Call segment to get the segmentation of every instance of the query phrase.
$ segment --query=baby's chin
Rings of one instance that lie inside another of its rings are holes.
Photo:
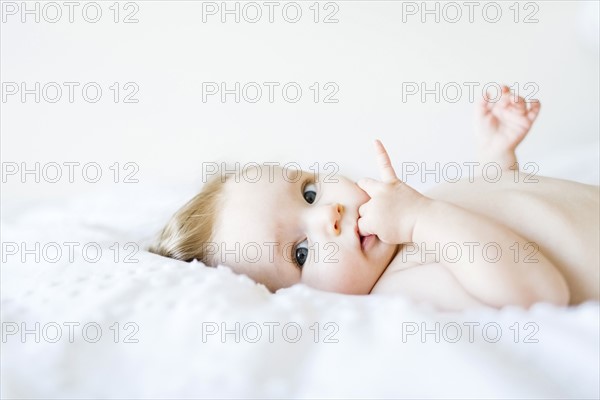
[[[335,284],[321,285],[308,285],[315,289],[327,292],[334,293],[344,294],[349,295],[368,295],[375,284],[377,280],[375,279],[371,285],[366,285],[364,281],[362,281],[359,283],[354,282],[352,283],[348,283],[341,281]]]

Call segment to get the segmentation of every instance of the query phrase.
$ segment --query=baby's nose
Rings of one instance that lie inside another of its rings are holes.
[[[336,236],[340,234],[341,232],[341,221],[342,215],[344,211],[344,207],[340,204],[338,203],[334,203],[331,208],[333,216],[332,215],[333,223],[333,232]]]

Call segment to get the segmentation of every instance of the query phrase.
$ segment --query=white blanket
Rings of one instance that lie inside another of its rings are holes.
[[[300,285],[272,294],[246,277],[234,275],[228,268],[209,269],[196,262],[187,264],[123,246],[130,241],[145,246],[173,209],[191,194],[164,190],[142,193],[138,189],[100,195],[82,196],[63,204],[3,208],[2,241],[46,245],[47,253],[37,263],[33,256],[3,250],[2,281],[2,397],[7,398],[47,398],[352,397],[439,398],[599,398],[599,303],[589,302],[577,307],[559,308],[540,303],[529,310],[512,307],[460,313],[442,313],[400,297],[348,296],[322,292]],[[54,263],[47,261],[57,257],[49,243],[75,242],[72,264],[65,253]],[[96,263],[93,245],[83,254],[83,244],[93,242],[102,247],[102,256]],[[132,253],[131,260],[138,263],[124,263],[125,255]]]

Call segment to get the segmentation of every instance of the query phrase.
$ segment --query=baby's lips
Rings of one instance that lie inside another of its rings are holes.
[[[355,227],[355,230],[356,234],[359,238],[360,239],[363,235],[361,233],[358,222],[358,218],[357,221],[357,223]]]
[[[368,232],[364,232],[362,231],[361,230],[358,224],[357,223],[357,227],[356,231],[359,236],[362,237],[368,236],[372,234],[372,233]]]

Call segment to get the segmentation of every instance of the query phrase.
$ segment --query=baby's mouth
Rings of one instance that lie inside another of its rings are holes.
[[[358,228],[358,224],[356,227],[356,233],[358,237],[361,249],[362,250],[364,251],[365,249],[365,244],[367,241],[368,240],[374,236],[375,235],[368,235],[364,236],[360,234]]]
[[[376,235],[367,235],[365,236],[361,235],[358,226],[358,216],[357,219],[355,227],[355,231],[360,244],[361,249],[364,253],[365,249],[365,244],[367,244],[367,245],[372,241],[368,239],[372,239],[371,238]]]
[[[373,237],[374,239],[375,235],[368,235],[366,236],[360,236],[361,249],[364,251],[366,250],[364,246],[369,245],[370,247],[369,242],[370,244]]]

